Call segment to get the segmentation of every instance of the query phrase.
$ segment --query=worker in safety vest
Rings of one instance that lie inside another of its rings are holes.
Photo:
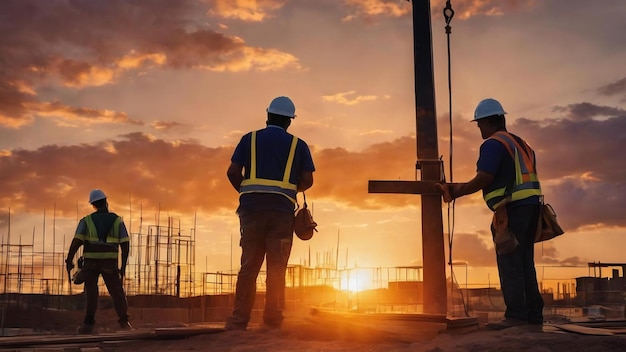
[[[539,219],[541,190],[536,170],[535,153],[523,139],[508,132],[505,126],[505,112],[500,102],[494,99],[484,99],[476,107],[473,119],[477,124],[484,142],[481,144],[476,176],[466,183],[444,184],[438,185],[444,194],[444,201],[449,202],[457,198],[482,190],[484,199],[488,207],[494,211],[494,221],[491,228],[496,248],[498,268],[502,292],[506,306],[505,319],[499,322],[486,324],[489,329],[501,329],[524,324],[543,324],[543,300],[539,290],[534,262],[534,241]],[[509,236],[508,246],[501,245],[499,240],[504,235]]]
[[[112,298],[116,312],[119,318],[118,322],[121,329],[131,329],[128,313],[128,306],[123,286],[123,280],[129,255],[130,245],[128,233],[122,218],[115,213],[109,212],[107,198],[103,191],[97,189],[90,191],[89,202],[96,211],[80,220],[74,237],[70,246],[66,260],[68,273],[74,268],[73,259],[80,246],[84,246],[83,251],[84,265],[74,280],[75,284],[85,283],[86,311],[83,322],[78,329],[79,334],[90,334],[94,328],[98,299],[98,280],[101,275]],[[121,248],[121,269],[118,269],[118,253]]]
[[[288,133],[287,130],[295,116],[295,106],[289,97],[280,96],[272,100],[267,110],[266,128],[248,133],[242,137],[233,154],[227,175],[234,189],[239,192],[239,206],[237,211],[240,221],[241,268],[238,273],[234,306],[232,316],[227,319],[226,330],[245,330],[249,322],[256,294],[256,280],[265,258],[266,261],[266,294],[263,315],[263,323],[270,328],[280,327],[284,318],[283,313],[286,269],[292,246],[294,226],[294,214],[297,193],[309,189],[313,183],[313,173],[315,169],[308,145],[302,140]]]

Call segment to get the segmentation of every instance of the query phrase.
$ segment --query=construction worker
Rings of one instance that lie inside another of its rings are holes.
[[[309,189],[313,183],[313,173],[315,169],[308,145],[302,140],[288,133],[287,130],[295,116],[295,106],[289,97],[280,96],[272,100],[267,110],[266,128],[244,134],[234,152],[227,173],[228,178],[234,188],[240,194],[237,212],[240,222],[241,267],[237,279],[234,307],[231,317],[227,319],[226,330],[245,330],[250,320],[256,293],[256,282],[261,266],[266,258],[266,295],[262,321],[267,328],[279,328],[284,320],[283,312],[286,269],[292,246],[294,226],[294,212],[297,192]]]
[[[84,281],[86,297],[86,312],[83,322],[78,329],[79,334],[90,334],[94,328],[98,299],[98,281],[101,274],[113,302],[115,310],[119,318],[118,322],[121,329],[131,329],[128,313],[128,305],[122,283],[125,273],[130,247],[129,237],[124,223],[121,217],[114,213],[109,212],[107,198],[102,190],[96,189],[89,193],[89,202],[96,211],[80,220],[75,235],[70,246],[66,260],[68,273],[74,268],[73,259],[80,246],[84,246],[83,251],[84,263],[79,275],[80,281]],[[118,246],[121,250],[122,256],[121,269],[118,269]]]
[[[489,98],[481,101],[476,107],[473,119],[477,124],[484,142],[481,144],[476,176],[466,183],[444,184],[438,185],[444,194],[444,202],[450,202],[455,199],[481,190],[487,206],[497,214],[499,220],[494,222],[491,229],[496,244],[497,262],[501,287],[506,306],[505,319],[499,322],[487,324],[487,328],[496,330],[524,324],[543,324],[543,300],[539,290],[534,262],[534,240],[538,224],[541,191],[536,171],[535,153],[522,138],[508,132],[505,125],[505,112],[501,104],[497,100]],[[515,243],[505,251],[499,248],[496,239],[500,234],[497,228],[504,221],[504,230]],[[499,214],[503,214],[502,220]]]

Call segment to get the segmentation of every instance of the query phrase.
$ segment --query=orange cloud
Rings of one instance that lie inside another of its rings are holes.
[[[522,11],[527,10],[533,7],[537,4],[538,0],[456,0],[451,2],[452,7],[455,12],[454,19],[467,19],[471,17],[482,15],[487,16],[501,16],[510,11]],[[431,5],[432,9],[432,13],[436,16],[442,16],[442,9],[446,6],[446,1],[442,0],[434,0]]]
[[[153,68],[196,69],[237,72],[254,70],[261,71],[272,71],[286,69],[302,69],[297,57],[274,48],[250,47],[240,38],[213,31],[204,25],[188,26],[190,16],[197,12],[198,3],[188,0],[171,2],[137,2],[112,1],[101,7],[100,3],[85,1],[56,3],[44,2],[0,2],[0,13],[9,14],[3,24],[3,39],[0,43],[0,126],[19,128],[29,123],[37,116],[44,116],[51,109],[66,120],[77,117],[71,111],[79,108],[60,108],[56,102],[41,102],[36,89],[41,86],[52,87],[56,84],[76,89],[91,86],[100,86],[114,83],[130,72]],[[275,1],[249,2],[253,8],[274,9],[283,5]],[[102,113],[104,120],[129,122],[121,113]],[[216,5],[229,7],[227,2],[217,1]],[[90,114],[94,110],[86,108],[80,112]],[[245,8],[247,3],[237,2]],[[116,26],[109,25],[114,21]]]
[[[212,71],[221,72],[229,71],[234,72],[250,71],[252,70],[264,72],[269,71],[275,71],[287,68],[299,70],[303,68],[296,57],[290,54],[273,49],[256,48],[246,47],[240,50],[225,54],[227,59],[222,62],[217,62],[209,64],[198,64],[194,68],[204,69]]]
[[[112,204],[125,202],[129,195],[136,199],[141,199],[147,208],[156,209],[160,203],[169,210],[187,212],[205,210],[210,211],[222,208],[234,208],[237,197],[224,174],[233,149],[229,147],[209,148],[190,142],[168,142],[138,133],[124,135],[121,140],[103,142],[95,145],[49,146],[30,151],[19,150],[0,156],[0,172],[4,186],[0,191],[0,204],[18,211],[27,212],[39,209],[44,205],[56,203],[59,214],[69,214],[76,211],[76,200],[82,204],[86,194],[93,188],[102,188],[109,196]]]
[[[364,96],[358,95],[352,98],[349,96],[354,96],[357,92],[353,90],[351,91],[343,92],[332,95],[322,97],[323,101],[333,102],[338,104],[347,105],[356,105],[362,102],[376,100],[380,97],[373,95],[368,95]],[[387,99],[390,97],[386,96],[383,98]]]
[[[160,53],[144,54],[139,54],[131,51],[131,53],[121,58],[116,64],[119,68],[124,69],[130,69],[139,68],[145,66],[147,62],[151,62],[159,65],[163,65],[167,60],[166,56]]]
[[[4,186],[0,191],[0,205],[24,212],[41,208],[41,204],[57,204],[58,212],[75,212],[75,200],[82,200],[91,188],[102,188],[110,195],[112,203],[125,201],[130,193],[134,199],[142,199],[145,207],[155,208],[160,204],[169,210],[189,213],[196,210],[215,211],[224,208],[235,209],[238,196],[224,175],[234,147],[209,148],[192,141],[179,141],[169,142],[139,133],[131,133],[118,140],[109,140],[93,145],[57,146],[46,146],[33,151],[15,150],[0,155],[0,172]],[[398,169],[403,169],[410,160],[415,143],[414,138],[406,137],[395,141],[373,146],[362,152],[350,152],[340,148],[314,151],[315,166],[324,172],[315,173],[315,192],[316,196],[333,199],[358,208],[378,208],[384,206],[404,206],[413,203],[415,196],[402,196],[378,197],[367,194],[367,180],[372,179],[397,179]],[[343,171],[348,166],[350,173]]]
[[[183,213],[202,211],[209,213],[236,207],[237,195],[224,175],[233,151],[233,146],[208,147],[191,140],[167,141],[139,133],[132,133],[115,140],[107,140],[93,145],[47,146],[34,150],[13,150],[0,152],[0,207],[28,211],[56,202],[60,210],[71,213],[75,211],[75,201],[83,199],[91,188],[101,188],[110,193],[113,202],[127,199],[129,194],[135,199],[142,199],[144,206],[155,208],[160,204],[168,210]],[[582,226],[601,223],[610,226],[625,226],[626,222],[622,214],[626,201],[618,195],[626,193],[625,170],[615,166],[626,163],[626,156],[620,152],[624,144],[620,133],[626,129],[626,117],[621,110],[613,110],[617,115],[607,119],[548,119],[542,122],[519,119],[507,125],[508,130],[525,138],[537,153],[539,177],[548,202],[554,206],[564,227],[571,231]],[[368,194],[368,180],[420,180],[419,171],[415,171],[416,141],[412,135],[372,145],[358,152],[340,148],[311,148],[316,168],[314,185],[309,192],[312,199],[324,199],[357,209],[376,209],[419,206],[419,196],[395,194]],[[454,182],[464,182],[473,177],[481,139],[474,125],[463,119],[455,122]],[[462,198],[463,206],[474,204],[483,206],[481,196]],[[586,143],[554,143],[570,140],[573,136]],[[605,109],[586,109],[605,114]],[[577,109],[573,104],[566,114]],[[449,167],[444,157],[446,173]],[[609,154],[611,158],[597,158]]]
[[[27,105],[30,110],[41,116],[54,117],[60,119],[68,126],[81,127],[86,125],[104,123],[126,123],[136,125],[143,125],[140,121],[130,119],[125,113],[111,111],[109,110],[99,110],[87,108],[77,108],[64,105],[59,102],[54,102],[50,103],[35,103]]]
[[[345,3],[355,9],[355,12],[345,17],[344,16],[344,21],[350,21],[357,17],[367,17],[382,16],[399,17],[411,13],[411,3],[404,1],[368,0],[344,0]]]
[[[526,10],[535,6],[538,0],[456,0],[451,2],[452,7],[455,12],[454,19],[467,19],[478,15],[493,16],[499,16],[503,15],[508,11]],[[349,21],[360,17],[369,18],[385,16],[392,17],[410,16],[412,12],[412,6],[410,1],[380,0],[345,0],[343,2],[355,10],[345,17],[343,21]],[[442,17],[442,10],[446,4],[446,0],[433,0],[431,3],[431,14],[436,17]]]
[[[65,85],[69,87],[96,86],[104,85],[112,82],[114,77],[115,71],[107,67],[98,67],[86,62],[81,62],[74,60],[63,60],[58,67],[58,73],[62,78]]]
[[[6,73],[2,72],[2,67],[0,64],[0,125],[11,128],[18,128],[31,122],[33,118],[32,114],[28,113],[25,106],[30,103],[36,102],[35,94],[27,80],[18,80],[14,77]]]
[[[177,122],[173,121],[155,121],[151,124],[154,129],[159,130],[163,130],[170,129],[176,127],[181,126],[181,124]]]
[[[213,4],[215,6],[208,10],[207,13],[214,16],[225,18],[236,19],[248,22],[260,22],[272,16],[270,12],[280,9],[287,1],[267,0],[251,0],[243,1],[221,0],[209,0],[208,2]]]

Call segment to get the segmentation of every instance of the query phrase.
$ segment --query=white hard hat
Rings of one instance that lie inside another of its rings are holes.
[[[100,200],[105,199],[107,198],[105,194],[102,190],[96,189],[95,189],[91,191],[89,195],[89,203],[92,204],[97,201]]]
[[[291,99],[285,96],[280,96],[273,99],[266,111],[269,113],[280,115],[292,118],[296,118],[295,111],[295,106],[291,100]]]
[[[473,121],[475,121],[487,117],[495,115],[502,115],[506,114],[501,104],[496,99],[488,98],[481,101],[477,106],[474,113],[474,117]]]

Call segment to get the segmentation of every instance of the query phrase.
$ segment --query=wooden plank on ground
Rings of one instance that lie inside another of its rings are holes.
[[[195,326],[183,327],[161,328],[156,328],[154,331],[155,336],[160,337],[172,337],[189,336],[203,334],[208,334],[221,332],[225,331],[223,324],[220,326]]]
[[[138,329],[130,331],[121,331],[113,333],[109,333],[89,335],[76,335],[72,334],[64,335],[30,335],[10,337],[4,337],[0,339],[0,349],[5,348],[13,348],[48,345],[94,343],[132,340],[176,338],[202,334],[216,333],[224,331],[223,324],[206,324],[202,325],[167,328],[145,329]]]
[[[32,335],[9,337],[3,337],[0,341],[0,348],[9,348],[24,347],[42,345],[62,344],[85,343],[90,343],[104,341],[117,341],[141,339],[151,338],[154,337],[154,332],[150,330],[132,330],[134,331],[111,333],[92,335]]]
[[[553,326],[564,331],[569,332],[586,335],[607,336],[615,335],[611,330],[602,328],[592,328],[579,325],[575,324],[543,324]]]
[[[433,338],[447,329],[446,317],[438,315],[403,314],[367,313],[363,314],[339,311],[326,310],[314,308],[310,310],[306,319],[320,327],[324,327],[330,332],[336,333],[341,332],[352,337],[370,339],[375,338],[388,341],[402,341],[407,342]]]
[[[588,320],[580,321],[572,319],[572,323],[583,326],[590,327],[600,327],[604,328],[615,327],[621,328],[622,327],[626,327],[626,319],[617,319],[595,320]]]

